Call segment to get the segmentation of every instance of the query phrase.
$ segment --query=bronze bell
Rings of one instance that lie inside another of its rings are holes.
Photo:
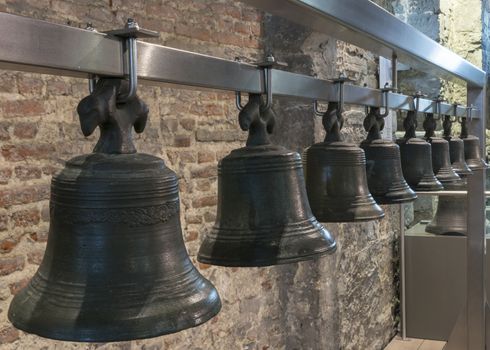
[[[448,141],[449,145],[450,159],[451,165],[455,172],[461,177],[471,175],[472,173],[465,160],[464,147],[464,141],[457,137],[451,136],[451,130],[452,124],[451,117],[447,114],[444,118],[443,126],[444,130],[444,139]]]
[[[246,267],[275,265],[311,259],[335,251],[336,243],[332,236],[314,217],[307,200],[301,161],[299,154],[271,144],[268,136],[273,130],[275,115],[271,108],[265,108],[260,95],[250,94],[248,103],[239,114],[240,128],[250,131],[246,147],[234,150],[219,162],[218,171],[218,205],[216,222],[210,233],[206,235],[198,254],[198,261],[213,265]]]
[[[467,212],[466,197],[462,196],[449,195],[447,196],[439,196],[436,213],[430,223],[426,227],[426,232],[437,234],[439,235],[444,234],[448,234],[465,235],[467,232]],[[464,191],[466,188],[465,182],[445,183],[445,190],[455,190]]]
[[[450,161],[449,142],[442,138],[435,137],[436,122],[432,113],[427,113],[424,122],[425,136],[425,140],[431,144],[433,170],[437,178],[444,186],[449,183],[459,182],[462,180],[459,176],[453,169]]]
[[[100,342],[117,341],[151,337],[175,332],[202,324],[217,314],[222,306],[215,287],[197,271],[186,252],[180,226],[178,184],[175,173],[166,167],[162,159],[146,154],[136,153],[131,137],[131,129],[142,132],[146,124],[148,108],[137,96],[122,102],[120,97],[127,95],[128,83],[119,79],[100,79],[93,93],[82,100],[78,107],[83,133],[89,136],[99,125],[101,134],[93,153],[76,157],[68,161],[65,168],[53,178],[51,188],[50,215],[51,220],[46,251],[40,267],[28,285],[13,298],[8,315],[11,322],[19,329],[45,337],[62,340]]]
[[[355,145],[343,142],[340,133],[343,122],[343,117],[337,102],[329,102],[327,110],[323,116],[323,125],[326,131],[325,142],[314,144],[306,150],[306,185],[308,196],[313,213],[321,222],[346,222],[379,219],[384,217],[384,212],[377,204],[370,193],[368,187],[366,171],[366,158],[363,150]]]
[[[481,156],[480,146],[480,142],[479,138],[473,135],[468,135],[467,123],[467,118],[462,118],[461,125],[461,131],[460,138],[463,139],[464,145],[465,159],[468,166],[471,170],[485,169],[488,167],[486,163]]]
[[[424,140],[417,138],[415,132],[417,126],[416,111],[408,111],[407,115],[404,121],[404,128],[406,132],[403,138],[397,140],[400,150],[403,175],[406,181],[411,188],[416,191],[435,191],[442,190],[443,186],[435,176],[432,165],[432,158],[431,145]]]
[[[376,107],[372,107],[364,120],[364,127],[368,134],[367,138],[360,145],[364,151],[366,156],[366,165],[368,185],[370,191],[377,203],[382,204],[390,204],[401,203],[415,200],[417,197],[414,191],[408,185],[403,177],[401,163],[399,146],[392,142],[381,138],[380,132],[384,127],[384,119],[380,114],[380,109]]]

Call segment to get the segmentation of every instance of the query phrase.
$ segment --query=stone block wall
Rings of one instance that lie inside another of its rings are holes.
[[[263,268],[224,268],[198,264],[195,257],[201,241],[214,222],[216,214],[216,163],[231,150],[243,146],[246,134],[239,129],[233,93],[200,91],[139,85],[138,93],[150,108],[149,122],[145,131],[135,137],[137,150],[159,156],[179,175],[183,233],[190,256],[201,272],[215,284],[222,298],[223,308],[218,316],[201,327],[153,339],[107,344],[87,344],[53,341],[18,331],[7,321],[7,310],[13,295],[26,284],[37,268],[44,253],[49,223],[49,185],[52,174],[62,168],[65,161],[76,155],[91,152],[98,135],[83,138],[75,109],[80,99],[88,94],[87,80],[2,71],[0,79],[0,349],[203,349],[323,349],[382,349],[395,334],[397,323],[397,249],[399,208],[385,206],[386,218],[379,222],[326,225],[337,239],[339,247],[336,254],[313,261]],[[0,11],[81,27],[90,22],[100,31],[123,27],[127,17],[134,17],[142,27],[160,31],[160,37],[149,41],[165,45],[231,59],[238,56],[247,61],[259,61],[264,51],[272,50],[279,59],[289,63],[287,70],[329,78],[343,70],[359,84],[377,85],[377,61],[373,55],[357,48],[266,15],[240,3],[223,0],[148,0],[144,1],[110,0],[79,1],[71,0],[0,0]],[[276,99],[274,106],[279,117],[273,141],[299,151],[322,138],[321,122],[313,116],[311,102]],[[347,111],[345,133],[348,140],[358,143],[363,137],[361,108]]]

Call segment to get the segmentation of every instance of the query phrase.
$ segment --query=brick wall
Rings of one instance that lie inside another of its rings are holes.
[[[257,269],[218,268],[196,263],[195,257],[201,240],[214,221],[216,213],[216,162],[233,149],[243,145],[246,135],[239,130],[232,94],[140,86],[138,93],[150,108],[150,118],[145,132],[135,137],[138,151],[161,156],[180,178],[181,202],[181,221],[188,251],[199,270],[217,286],[223,302],[222,313],[201,327],[154,339],[110,344],[79,344],[48,340],[15,330],[7,320],[7,310],[12,297],[33,275],[43,256],[48,227],[48,203],[50,178],[70,157],[92,151],[97,135],[85,139],[81,134],[75,109],[79,100],[88,94],[87,80],[1,71],[0,78],[0,343],[2,349],[285,349],[380,349],[393,336],[396,325],[396,267],[397,209],[386,207],[387,219],[378,223],[327,225],[339,241],[339,253],[316,261]],[[242,57],[255,62],[261,57],[264,47],[270,48],[279,32],[276,27],[262,24],[263,14],[238,2],[219,0],[142,1],[102,0],[90,1],[60,0],[0,0],[1,11],[82,27],[89,21],[100,31],[123,27],[127,17],[134,17],[143,27],[160,31],[160,38],[149,41],[226,58]],[[291,70],[328,77],[342,69],[358,81],[376,85],[376,59],[368,53],[319,34],[306,32],[303,27],[304,40],[277,55],[289,61]],[[321,137],[321,127],[312,115],[311,103],[298,108],[299,102],[279,100],[275,104],[280,120],[274,141],[299,151]],[[347,135],[354,141],[362,140],[362,114],[353,110],[348,116]],[[298,62],[306,62],[304,69],[291,63],[292,50],[298,51]]]

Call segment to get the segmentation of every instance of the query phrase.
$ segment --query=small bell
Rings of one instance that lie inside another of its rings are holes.
[[[488,166],[481,156],[480,146],[480,142],[479,138],[473,135],[468,134],[467,122],[467,118],[462,118],[461,125],[461,131],[460,138],[463,139],[464,145],[465,159],[468,166],[471,170],[475,170],[486,169]]]
[[[342,141],[340,132],[343,122],[343,117],[337,102],[329,102],[328,108],[323,117],[323,125],[326,131],[325,141],[313,145],[306,150],[306,184],[308,196],[314,215],[322,222],[341,222],[360,221],[384,218],[384,212],[376,203],[369,191],[366,172],[366,158],[363,150],[357,146]]]
[[[449,142],[442,138],[435,137],[436,122],[432,113],[427,113],[424,122],[425,136],[425,140],[431,144],[433,170],[437,178],[443,185],[443,186],[449,183],[459,182],[462,180],[459,176],[453,169],[450,161]]]
[[[9,309],[8,317],[16,328],[48,338],[73,341],[104,342],[146,338],[175,332],[202,324],[217,314],[222,306],[215,287],[198,272],[187,255],[180,227],[178,183],[175,173],[166,167],[162,159],[146,154],[136,153],[131,136],[133,126],[137,132],[143,132],[149,108],[136,96],[122,103],[117,98],[127,94],[128,86],[126,81],[118,79],[100,79],[93,93],[81,101],[78,108],[83,133],[88,136],[99,126],[101,134],[93,153],[76,157],[68,161],[64,169],[52,179],[50,213],[50,227],[46,251],[40,267],[28,285],[15,295]]]
[[[435,191],[442,190],[443,186],[435,176],[433,171],[431,145],[423,139],[416,138],[415,131],[417,126],[416,111],[409,111],[404,122],[404,127],[406,132],[403,138],[397,140],[400,150],[403,175],[406,181],[411,188],[416,191]]]
[[[461,177],[468,176],[472,174],[471,170],[468,166],[465,160],[464,147],[464,141],[457,137],[451,136],[451,132],[452,122],[449,115],[445,115],[443,124],[444,132],[444,139],[448,141],[449,143],[450,159],[451,165],[455,172]]]
[[[251,94],[248,102],[239,115],[239,122],[242,129],[250,131],[246,147],[234,150],[220,161],[218,168],[218,205],[216,222],[210,233],[206,235],[198,254],[198,261],[209,264],[225,266],[239,266],[243,267],[275,265],[307,260],[335,251],[336,245],[335,241],[328,231],[316,220],[311,211],[306,195],[301,159],[299,154],[271,144],[268,135],[272,133],[275,117],[272,109],[263,107],[260,95]]]
[[[367,139],[362,142],[360,146],[364,150],[366,157],[366,165],[368,185],[370,191],[377,203],[382,204],[390,204],[401,203],[415,200],[417,197],[414,191],[408,185],[403,177],[401,163],[399,146],[391,141],[383,140],[380,133],[384,126],[384,119],[380,114],[380,109],[373,106],[364,121],[364,127],[368,134]]]

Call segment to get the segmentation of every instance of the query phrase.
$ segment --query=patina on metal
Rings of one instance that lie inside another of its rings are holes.
[[[468,176],[472,174],[471,170],[468,166],[465,160],[464,145],[463,140],[457,137],[451,135],[452,125],[453,121],[451,120],[451,116],[445,114],[443,124],[443,138],[449,142],[449,146],[450,158],[451,165],[455,172],[461,177]]]
[[[197,259],[201,262],[214,265],[251,267],[289,263],[311,259],[335,251],[336,243],[333,237],[313,216],[307,199],[300,155],[279,146],[271,144],[269,137],[273,130],[276,116],[271,108],[265,108],[261,95],[251,94],[248,102],[239,114],[239,122],[241,129],[250,132],[245,147],[234,150],[219,162],[218,171],[218,204],[216,221],[211,231],[205,238],[200,248]]]
[[[117,102],[119,96],[128,96],[128,82],[118,79],[100,79],[91,95],[81,100],[78,110],[84,135],[89,135],[100,127],[100,138],[93,153],[75,157],[67,162],[65,168],[51,179],[50,226],[46,251],[40,267],[28,285],[15,295],[7,315],[16,328],[48,338],[75,341],[99,342],[118,341],[152,337],[175,332],[201,324],[216,315],[222,306],[215,287],[197,271],[186,252],[180,225],[178,185],[176,174],[166,167],[163,160],[152,155],[137,153],[131,138],[133,126],[136,132],[142,132],[146,124],[148,108],[136,95],[123,103]]]
[[[417,111],[408,111],[403,124],[405,131],[404,137],[396,141],[400,148],[401,159],[403,175],[406,181],[411,188],[416,191],[435,191],[442,190],[443,186],[435,176],[432,165],[432,159],[431,144],[422,139],[416,138],[417,118]]]
[[[381,116],[379,107],[372,107],[364,120],[364,127],[368,134],[366,139],[361,143],[360,147],[364,150],[366,157],[366,166],[367,178],[369,190],[378,204],[393,204],[414,201],[417,197],[415,193],[408,185],[403,177],[401,163],[399,146],[391,141],[382,139],[381,132],[384,127],[384,118]]]
[[[444,186],[449,183],[460,182],[461,179],[451,166],[449,148],[449,142],[442,138],[435,136],[436,122],[433,113],[426,113],[423,125],[425,132],[425,140],[431,144],[432,158],[432,166],[436,177]]]
[[[487,169],[488,166],[484,159],[482,159],[481,155],[480,146],[480,142],[479,138],[473,135],[469,135],[468,131],[467,122],[467,118],[461,118],[461,132],[460,137],[464,143],[464,147],[465,159],[468,166],[471,170]]]
[[[366,161],[364,151],[355,145],[343,141],[340,132],[344,119],[338,102],[330,102],[322,120],[326,133],[324,142],[314,144],[306,150],[306,186],[309,200],[314,215],[322,222],[346,222],[372,220],[384,217],[384,212],[375,201],[369,191],[366,172]]]

